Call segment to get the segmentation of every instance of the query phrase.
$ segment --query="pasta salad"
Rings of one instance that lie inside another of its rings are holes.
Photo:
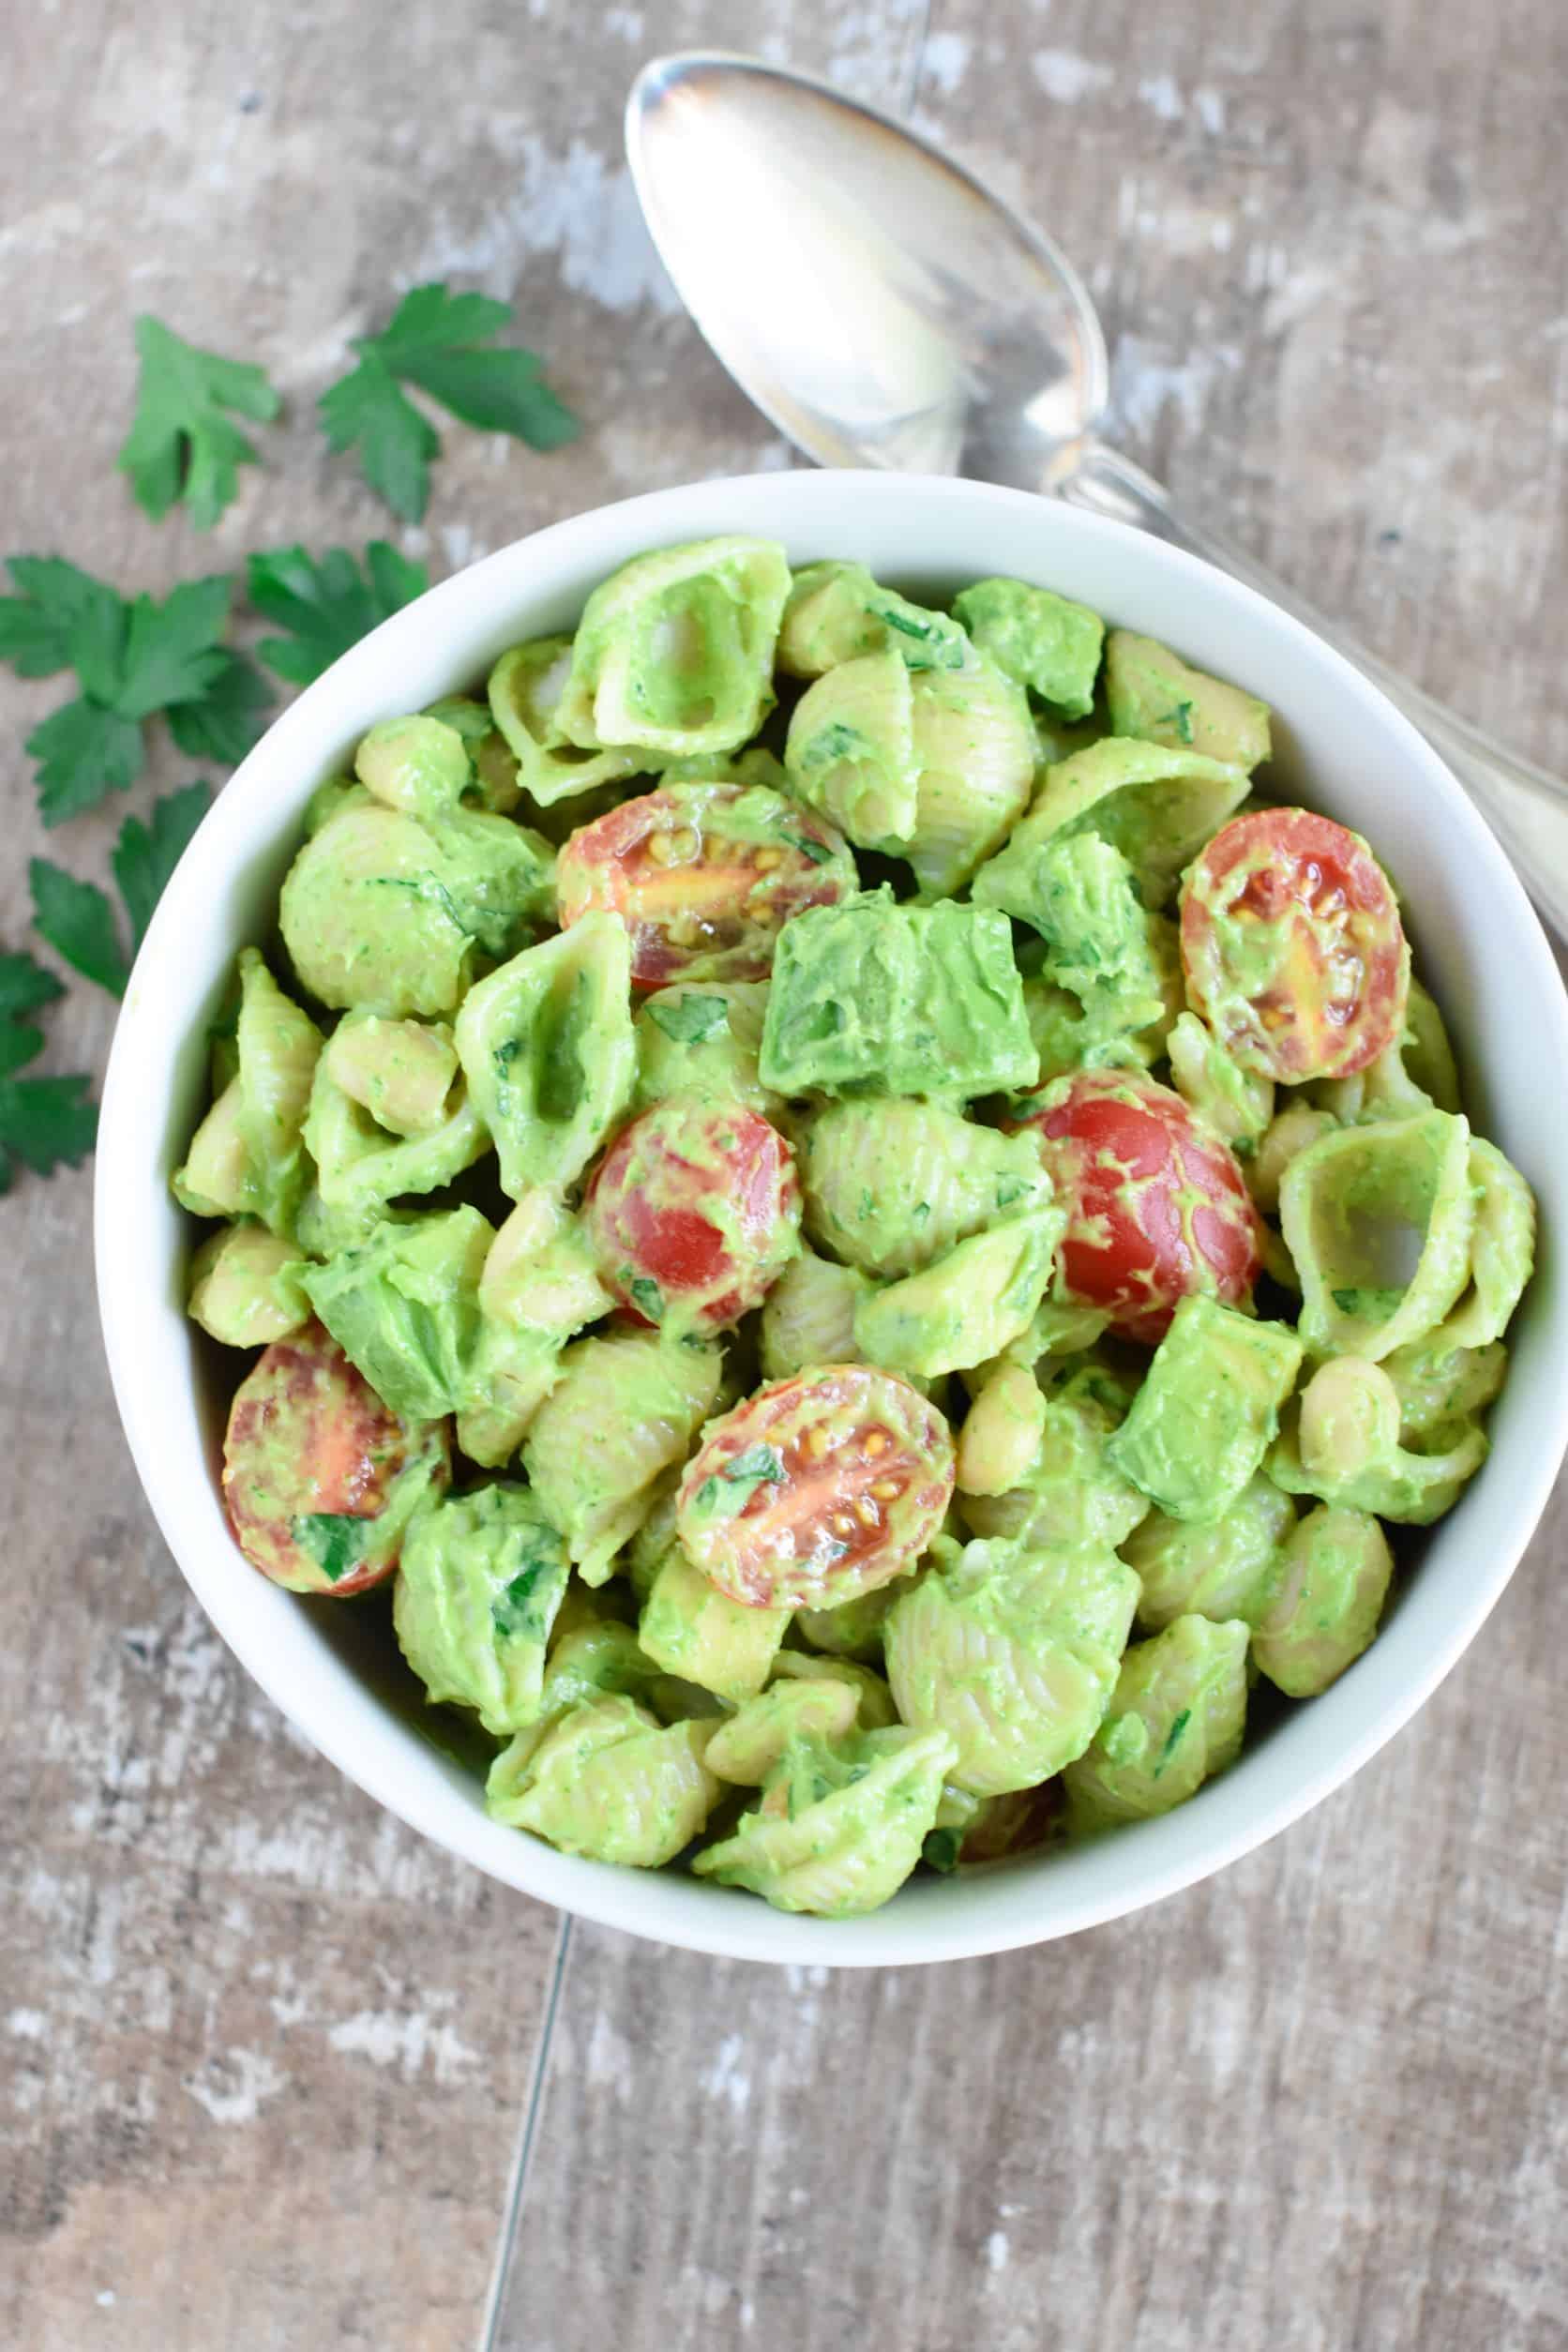
[[[288,1591],[384,1608],[431,1706],[459,1712],[485,1741],[489,1812],[566,1852],[639,1868],[672,1866],[828,1918],[873,1909],[918,1870],[959,1871],[1168,1811],[1237,1757],[1249,1716],[1319,1694],[1372,1643],[1397,1568],[1393,1540],[1447,1512],[1484,1462],[1508,1323],[1531,1272],[1535,1214],[1528,1183],[1467,1121],[1440,1008],[1414,975],[1396,892],[1368,842],[1323,815],[1270,800],[1271,713],[1257,698],[1043,586],[993,578],[921,605],[837,558],[792,570],[779,546],[738,535],[647,553],[595,590],[574,632],[513,646],[483,688],[375,725],[310,801],[270,941],[240,950],[232,1002],[211,1033],[212,1097],[173,1188],[206,1230],[191,1259],[188,1312],[240,1364],[223,1446],[223,1500],[241,1551]]]

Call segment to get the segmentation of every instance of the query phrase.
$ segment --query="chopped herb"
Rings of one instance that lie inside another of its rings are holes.
[[[788,835],[784,837],[801,851],[812,864],[821,866],[833,861],[834,852],[829,846],[806,835]]]
[[[404,557],[386,541],[375,540],[357,560],[347,548],[331,548],[314,559],[299,545],[253,553],[248,560],[249,597],[255,610],[288,634],[264,640],[257,648],[260,658],[281,678],[298,686],[308,684],[383,621],[424,593],[428,585],[427,567]]]
[[[43,1034],[23,1017],[61,995],[61,983],[25,953],[0,954],[0,1195],[9,1190],[16,1160],[44,1176],[63,1162],[76,1167],[91,1149],[96,1130],[96,1107],[84,1097],[88,1080],[84,1076],[23,1078],[16,1075],[43,1050]]]
[[[365,478],[402,518],[415,523],[423,518],[429,495],[429,464],[441,451],[439,434],[401,387],[411,384],[467,425],[518,438],[536,450],[550,450],[576,437],[576,419],[542,380],[542,363],[534,354],[518,348],[486,348],[513,317],[510,306],[476,293],[454,294],[440,281],[415,287],[403,297],[384,330],[352,342],[357,364],[324,395],[318,406],[329,445],[337,451],[357,446]]]
[[[1195,740],[1193,719],[1194,703],[1190,698],[1184,698],[1176,702],[1172,709],[1164,714],[1154,721],[1154,725],[1168,725],[1173,727],[1179,740],[1184,746],[1191,746]]]
[[[547,1598],[561,1578],[561,1559],[545,1554],[530,1561],[491,1602],[491,1618],[498,1633],[505,1637],[521,1635],[541,1640],[547,1629],[541,1621],[540,1598]],[[538,1592],[542,1583],[547,1588],[545,1596]]]
[[[294,1541],[321,1567],[330,1582],[336,1583],[361,1562],[375,1523],[373,1519],[343,1514],[319,1513],[295,1515],[291,1530]]]
[[[1155,1777],[1162,1771],[1182,1737],[1191,1718],[1191,1709],[1182,1709],[1174,1718],[1162,1748],[1160,1757],[1155,1767]]]
[[[656,998],[646,1006],[651,1019],[673,1042],[685,1045],[701,1044],[729,1026],[729,1002],[722,996],[692,993],[662,1002]]]
[[[136,413],[117,462],[129,478],[135,500],[157,520],[182,500],[196,528],[209,529],[236,496],[238,465],[258,462],[254,447],[232,420],[235,415],[262,424],[277,418],[281,400],[262,369],[193,347],[152,316],[143,314],[135,321],[134,335],[140,368]]]
[[[649,1276],[640,1275],[630,1280],[627,1289],[632,1303],[649,1321],[656,1324],[662,1318],[665,1303],[663,1293],[657,1281]]]
[[[712,1510],[718,1499],[718,1481],[713,1476],[708,1476],[701,1485],[695,1498],[697,1507],[701,1510]]]
[[[870,747],[857,730],[839,720],[822,729],[805,746],[801,755],[802,764],[808,769],[827,765],[844,759],[864,756]]]
[[[756,1482],[782,1485],[787,1479],[781,1456],[776,1448],[765,1442],[758,1442],[746,1448],[720,1470],[719,1476],[729,1483]]]
[[[1018,1177],[1003,1177],[999,1179],[996,1187],[996,1205],[999,1210],[1006,1209],[1030,1194],[1032,1187],[1025,1180]]]
[[[961,1832],[955,1827],[933,1829],[925,1838],[922,1847],[922,1859],[927,1866],[944,1875],[954,1872],[957,1867],[962,1839]]]
[[[858,1220],[863,1222],[873,1216],[875,1210],[875,1198],[869,1187],[863,1187],[860,1197],[858,1212]]]
[[[110,861],[130,927],[131,953],[126,955],[114,909],[107,893],[94,883],[79,880],[51,861],[35,857],[29,867],[35,928],[69,965],[113,995],[123,997],[131,964],[164,886],[211,801],[207,786],[195,784],[163,796],[152,807],[150,825],[135,816],[126,819]]]
[[[914,1221],[922,1223],[928,1219],[930,1213],[930,1204],[925,1200],[915,1203],[912,1213]]]

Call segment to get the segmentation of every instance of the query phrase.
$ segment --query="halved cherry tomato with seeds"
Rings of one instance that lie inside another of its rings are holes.
[[[389,1410],[320,1323],[268,1346],[234,1395],[226,1431],[222,1485],[230,1522],[242,1552],[265,1576],[292,1591],[350,1597],[380,1582],[396,1569],[406,1521],[423,1496],[445,1489],[451,1474],[445,1425],[409,1423]]]
[[[631,934],[633,984],[656,989],[674,980],[758,981],[769,975],[776,935],[786,920],[808,906],[835,903],[858,886],[849,846],[827,822],[765,786],[714,782],[678,783],[627,801],[571,836],[560,852],[557,868],[559,920],[565,929],[592,907],[618,912]]]
[[[1181,945],[1189,998],[1240,1065],[1284,1083],[1350,1075],[1364,1068],[1402,1033],[1409,986],[1410,954],[1392,887],[1364,840],[1332,821],[1300,808],[1268,808],[1236,818],[1214,834],[1184,878],[1181,901]]]
[[[739,1603],[759,1607],[834,1607],[892,1580],[925,1548],[941,1524],[954,1490],[954,1448],[944,1418],[905,1381],[869,1366],[849,1364],[816,1369],[765,1387],[714,1424],[684,1475],[677,1500],[677,1532],[687,1557],[719,1591]]]
[[[1071,1300],[1107,1311],[1122,1335],[1157,1345],[1183,1296],[1200,1291],[1231,1305],[1246,1300],[1261,1268],[1261,1228],[1237,1160],[1226,1143],[1197,1122],[1182,1096],[1138,1073],[1101,1070],[1067,1074],[1043,1091],[1016,1129],[1032,1128],[1069,1222],[1058,1254],[1058,1283]]]
[[[604,1155],[591,1181],[586,1215],[598,1269],[604,1283],[634,1314],[671,1334],[726,1329],[761,1301],[793,1254],[801,1218],[801,1196],[789,1146],[766,1119],[738,1104],[716,1104],[675,1096],[658,1103],[620,1132]]]

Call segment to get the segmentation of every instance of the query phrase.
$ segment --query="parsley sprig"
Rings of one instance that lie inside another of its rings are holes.
[[[416,286],[402,298],[384,330],[353,341],[357,365],[324,393],[318,406],[329,444],[336,451],[357,447],[365,478],[404,520],[420,521],[429,497],[429,465],[442,448],[438,432],[402,387],[413,386],[463,423],[520,439],[535,450],[550,450],[576,438],[577,421],[544,380],[538,356],[519,347],[491,348],[494,337],[512,321],[511,306],[476,293],[452,294],[442,281]]]
[[[280,398],[260,367],[232,360],[192,346],[155,318],[143,313],[135,322],[134,338],[141,367],[134,421],[116,462],[128,474],[135,500],[157,520],[181,501],[197,529],[211,528],[236,495],[238,465],[258,462],[256,449],[232,420],[235,415],[259,423],[273,422],[280,409]]]
[[[236,761],[258,737],[268,693],[252,666],[222,641],[228,626],[231,582],[220,574],[184,583],[160,601],[144,594],[130,599],[60,557],[10,557],[8,566],[19,595],[0,598],[0,656],[28,678],[73,670],[81,691],[32,731],[25,746],[38,763],[35,778],[43,822],[53,827],[97,806],[110,792],[128,789],[143,770],[145,722],[161,712],[177,745],[190,756]]]
[[[89,1080],[83,1075],[57,1077],[17,1076],[43,1050],[43,1033],[24,1017],[61,995],[61,983],[25,953],[0,954],[0,1195],[9,1189],[16,1161],[45,1176],[63,1161],[76,1167],[90,1151],[96,1135],[97,1108],[85,1095]]]
[[[120,920],[107,893],[46,859],[35,858],[29,866],[36,929],[63,958],[83,975],[117,997],[124,994],[132,961],[164,886],[212,800],[208,787],[199,782],[167,793],[154,804],[148,823],[132,815],[123,824],[110,862],[130,931],[130,954],[125,953]]]
[[[299,545],[251,554],[248,564],[249,597],[256,611],[288,634],[262,641],[257,655],[282,679],[300,686],[310,682],[378,624],[425,592],[429,580],[425,565],[405,558],[385,540],[369,543],[360,566],[346,548],[330,549],[315,560]]]

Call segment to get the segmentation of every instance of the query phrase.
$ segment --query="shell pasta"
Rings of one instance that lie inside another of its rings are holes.
[[[794,568],[774,543],[734,535],[641,554],[591,593],[575,628],[524,638],[429,710],[386,716],[313,792],[269,939],[245,945],[211,1042],[211,1096],[171,1184],[193,1222],[188,1313],[234,1364],[221,1477],[235,1543],[253,1568],[291,1591],[383,1612],[432,1722],[488,1759],[483,1800],[494,1821],[603,1866],[683,1870],[731,1899],[845,1919],[889,1902],[913,1875],[989,1870],[1199,1802],[1259,1725],[1356,1670],[1425,1528],[1479,1474],[1537,1239],[1530,1181],[1471,1123],[1440,1005],[1413,972],[1399,899],[1371,844],[1320,814],[1271,798],[1272,718],[1262,701],[1041,582],[992,577],[921,602],[841,551]]]

